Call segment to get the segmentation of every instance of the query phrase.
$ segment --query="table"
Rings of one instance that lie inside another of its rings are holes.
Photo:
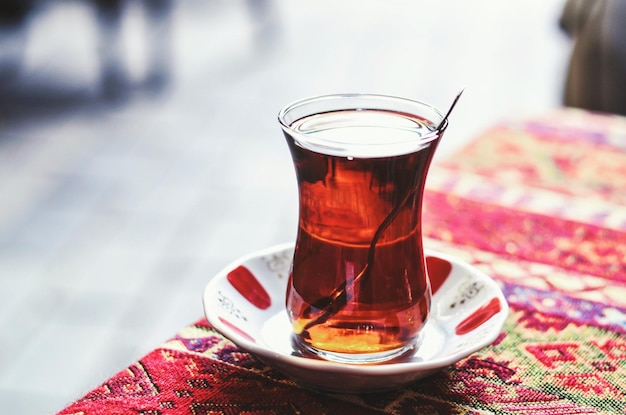
[[[62,415],[117,414],[481,414],[610,414],[626,412],[626,118],[566,108],[536,117],[507,120],[485,131],[465,148],[431,167],[422,222],[426,247],[449,253],[476,265],[499,283],[510,305],[510,313],[501,334],[492,345],[426,379],[392,392],[356,395],[329,394],[304,389],[274,369],[267,367],[220,335],[203,318],[183,329],[166,342],[61,411]]]

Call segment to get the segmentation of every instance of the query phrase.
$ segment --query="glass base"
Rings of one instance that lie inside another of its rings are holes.
[[[334,362],[352,364],[375,364],[388,362],[397,359],[399,359],[408,354],[413,354],[420,346],[422,342],[421,332],[416,340],[403,347],[382,352],[372,353],[340,353],[317,349],[303,342],[295,334],[293,337],[294,346],[301,351],[303,355]]]

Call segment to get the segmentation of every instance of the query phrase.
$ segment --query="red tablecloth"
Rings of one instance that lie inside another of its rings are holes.
[[[393,392],[357,395],[327,394],[303,389],[282,374],[266,366],[219,335],[202,319],[63,410],[61,414],[482,414],[605,414],[626,413],[626,118],[565,109],[537,118],[507,121],[488,130],[456,155],[431,167],[423,219],[425,246],[455,255],[479,267],[500,284],[511,307],[509,318],[494,344],[424,380]]]

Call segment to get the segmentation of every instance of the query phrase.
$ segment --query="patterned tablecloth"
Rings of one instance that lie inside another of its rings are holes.
[[[392,392],[356,395],[327,394],[303,389],[280,373],[256,360],[214,331],[204,319],[180,331],[172,339],[63,410],[60,414],[492,414],[607,414],[626,413],[626,118],[562,109],[538,118],[508,121],[491,128],[454,156],[431,167],[423,219],[426,247],[449,253],[478,266],[500,284],[511,307],[510,314],[500,336],[492,345],[426,379]]]

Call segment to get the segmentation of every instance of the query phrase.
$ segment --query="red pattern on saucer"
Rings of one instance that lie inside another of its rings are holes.
[[[432,294],[436,294],[447,278],[449,274],[452,269],[452,265],[450,262],[440,258],[432,256],[428,256],[430,257],[426,257],[427,270],[429,278],[431,285],[431,290]]]
[[[227,278],[228,280],[238,292],[242,295],[253,305],[261,310],[265,310],[271,306],[271,299],[267,292],[262,285],[249,269],[244,266],[239,266],[228,273]]]

